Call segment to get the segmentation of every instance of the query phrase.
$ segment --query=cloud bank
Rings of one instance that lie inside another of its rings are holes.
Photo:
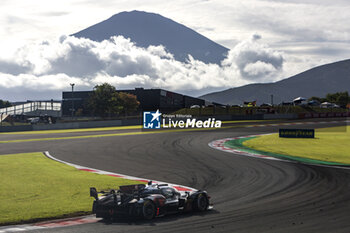
[[[261,39],[261,36],[255,33],[250,40],[244,41],[235,46],[235,48],[229,52],[227,59],[223,61],[223,65],[230,66],[233,64],[237,67],[239,71],[241,76],[245,79],[250,80],[257,82],[264,82],[272,80],[278,71],[282,69],[283,63],[284,61],[282,53],[273,50],[266,45],[257,42]]]
[[[189,56],[186,63],[175,60],[172,54],[168,53],[163,46],[150,46],[146,48],[138,47],[128,39],[118,36],[101,42],[97,42],[82,38],[77,38],[69,36],[61,36],[58,40],[46,41],[27,45],[17,49],[15,53],[8,57],[0,59],[0,99],[19,100],[60,98],[62,91],[69,90],[69,83],[76,83],[76,90],[90,90],[96,85],[107,82],[121,89],[140,87],[149,88],[161,88],[187,94],[194,96],[204,94],[210,91],[216,91],[246,84],[252,82],[261,82],[272,81],[281,72],[284,60],[282,53],[278,52],[259,42],[261,35],[255,35],[250,39],[239,43],[228,53],[227,58],[223,60],[221,66],[214,64],[206,64]]]

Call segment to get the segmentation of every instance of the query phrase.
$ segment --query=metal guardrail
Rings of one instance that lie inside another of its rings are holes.
[[[40,102],[32,102],[24,104],[14,106],[0,109],[0,114],[13,115],[26,115],[26,113],[29,113],[37,111],[54,111],[58,112],[61,111],[61,103],[49,102],[44,102],[38,101]]]

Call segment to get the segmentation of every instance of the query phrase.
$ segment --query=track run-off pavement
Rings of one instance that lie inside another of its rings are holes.
[[[30,232],[128,232],[284,232],[350,232],[350,223],[348,214],[350,210],[350,171],[345,169],[332,168],[247,157],[213,149],[207,145],[212,141],[223,138],[278,132],[278,128],[313,128],[345,125],[343,118],[338,124],[333,121],[328,123],[316,122],[309,124],[304,121],[296,121],[301,124],[286,125],[259,123],[255,127],[241,126],[216,130],[169,132],[150,134],[129,135],[105,137],[79,138],[68,140],[51,140],[5,143],[0,145],[0,154],[46,151],[58,159],[83,166],[144,178],[165,181],[208,191],[214,206],[213,210],[203,213],[176,214],[148,221],[127,219],[110,222],[101,221],[71,226],[31,230]],[[16,136],[11,135],[11,139],[15,140]]]

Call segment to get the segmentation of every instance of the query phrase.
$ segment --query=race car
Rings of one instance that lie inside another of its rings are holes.
[[[205,211],[212,208],[212,206],[209,201],[210,197],[206,191],[178,191],[170,185],[166,184],[152,184],[152,182],[148,182],[148,185],[140,184],[120,186],[118,191],[111,190],[107,192],[103,191],[99,192],[94,187],[90,188],[90,196],[95,198],[93,203],[92,212],[98,217],[106,219],[113,219],[124,216],[127,217],[140,217],[148,220],[169,214],[182,212],[197,211]]]

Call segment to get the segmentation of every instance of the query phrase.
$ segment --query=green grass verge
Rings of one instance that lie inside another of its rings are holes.
[[[142,129],[143,125],[136,125],[132,126],[126,126],[106,127],[90,128],[76,129],[72,129],[52,130],[47,130],[31,131],[11,132],[0,132],[0,135],[21,135],[42,134],[49,134],[72,133],[89,132],[106,131],[125,130],[129,130]],[[239,123],[246,123],[263,122],[274,121],[272,120],[236,120],[234,121],[225,121],[221,122],[224,124]]]
[[[116,189],[120,185],[130,184],[139,182],[118,178],[81,171],[73,167],[49,159],[41,153],[27,153],[23,154],[0,155],[0,204],[1,208],[0,215],[0,225],[23,223],[47,219],[75,216],[91,213],[93,199],[89,195],[89,187],[95,187],[98,189]]]
[[[213,130],[222,129],[235,128],[244,127],[249,125],[251,124],[248,124],[244,125],[223,126],[220,128],[175,128],[167,130],[142,131],[127,132],[119,133],[104,134],[92,135],[69,136],[61,137],[42,138],[22,139],[8,140],[0,141],[0,144],[8,143],[29,142],[45,141],[56,140],[67,140],[80,139],[93,138],[112,137],[119,136],[140,135],[148,134],[167,133],[172,133],[188,131],[194,131]],[[230,123],[234,123],[233,121],[231,122],[227,122]]]
[[[30,123],[15,122],[12,124],[6,121],[1,123],[0,122],[0,126],[5,126],[3,127],[8,126],[17,126],[30,125]]]
[[[344,126],[340,127],[335,127],[323,129],[317,129],[315,133],[315,139],[283,138],[279,138],[278,134],[267,135],[258,137],[250,140],[247,140],[242,143],[244,147],[251,148],[255,150],[293,157],[300,158],[306,158],[306,159],[322,161],[331,163],[350,164],[350,152],[349,148],[350,136],[350,126]]]
[[[68,133],[74,133],[85,132],[104,131],[124,130],[137,129],[141,129],[142,127],[141,125],[137,125],[135,126],[126,126],[106,127],[93,128],[73,129],[53,130],[28,131],[14,132],[5,132],[1,133],[0,131],[0,134],[10,135],[14,135],[21,134],[19,135],[32,134],[49,134]]]

